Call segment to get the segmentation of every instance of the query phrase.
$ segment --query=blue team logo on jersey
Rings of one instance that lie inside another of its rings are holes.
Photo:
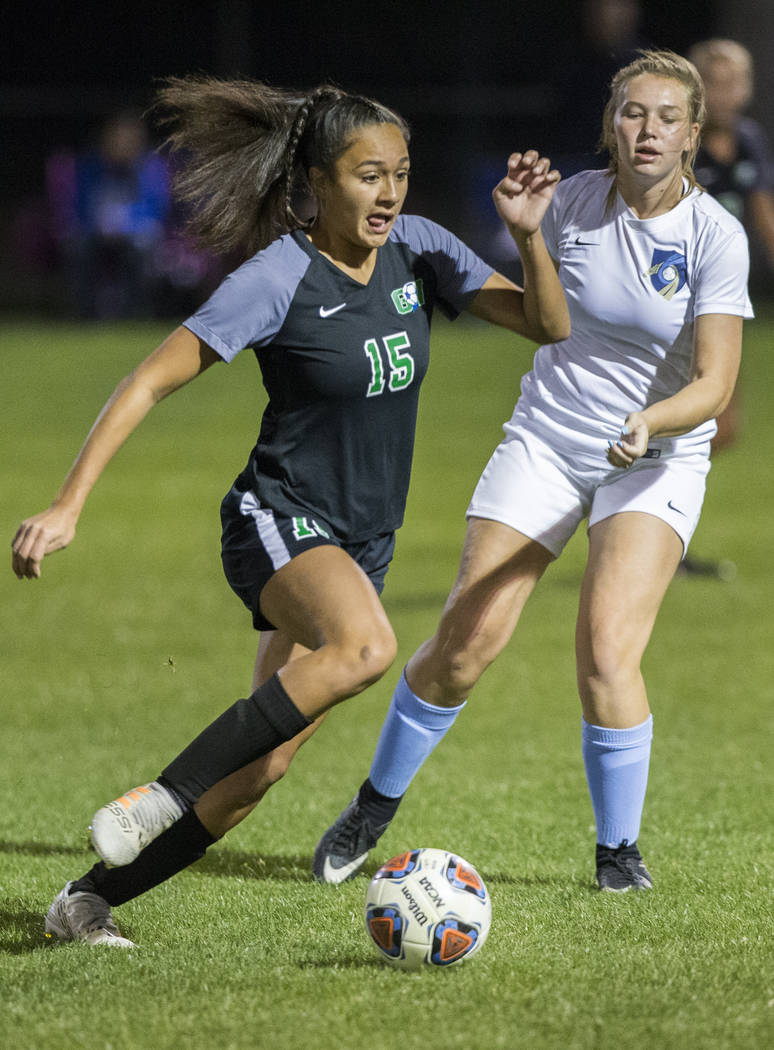
[[[686,279],[686,261],[685,256],[673,250],[654,249],[651,266],[645,273],[650,279],[653,286],[659,294],[667,300],[671,300],[675,293],[684,286]]]
[[[391,292],[391,297],[396,309],[399,314],[403,315],[418,310],[425,302],[423,282],[421,278],[414,281],[407,282],[401,288],[395,289]]]

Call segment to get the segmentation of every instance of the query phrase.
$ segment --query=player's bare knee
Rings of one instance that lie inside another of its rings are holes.
[[[579,693],[583,701],[595,703],[626,694],[630,688],[633,680],[639,676],[639,662],[620,650],[616,645],[609,647],[598,647],[592,652],[579,656],[577,674]]]
[[[490,661],[483,658],[483,654],[471,647],[453,652],[445,651],[437,665],[437,683],[447,703],[458,703],[468,696]]]
[[[359,654],[360,662],[364,673],[367,677],[369,685],[381,678],[390,668],[397,655],[397,641],[391,629],[386,629],[377,632],[362,645]]]
[[[335,647],[332,651],[337,664],[337,674],[340,679],[340,690],[343,695],[354,695],[362,691],[382,677],[391,666],[397,654],[397,642],[391,628],[378,628],[350,640],[346,644]]]

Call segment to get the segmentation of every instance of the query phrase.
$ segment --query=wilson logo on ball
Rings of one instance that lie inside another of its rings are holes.
[[[474,867],[456,855],[444,850],[424,848],[407,851],[391,859],[376,872],[367,891],[365,913],[366,928],[374,947],[385,962],[403,969],[416,969],[424,965],[447,967],[469,958],[480,949],[486,939],[491,922],[491,902],[483,880]]]

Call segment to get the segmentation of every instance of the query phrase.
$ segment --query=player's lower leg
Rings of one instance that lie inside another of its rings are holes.
[[[602,890],[624,892],[630,889],[649,889],[653,884],[636,846],[639,833],[647,783],[652,735],[652,716],[642,723],[626,729],[611,729],[582,722],[582,750],[597,831],[596,867],[598,884]]]
[[[193,810],[189,811],[163,832],[131,863],[123,867],[109,868],[102,860],[80,878],[67,883],[54,900],[46,919],[46,935],[61,940],[81,940],[92,945],[134,946],[133,942],[121,936],[110,909],[144,893],[200,859],[215,839],[200,822]]]
[[[452,725],[465,703],[453,708],[444,708],[426,703],[414,694],[408,685],[404,671],[395,690],[379,739],[369,775],[357,795],[322,837],[317,846],[313,862],[313,876],[320,882],[339,883],[351,878],[364,864],[368,854],[390,823],[413,777]]]
[[[61,939],[81,939],[93,944],[117,944],[128,947],[132,943],[121,937],[109,909],[139,896],[202,858],[207,848],[251,812],[271,786],[284,776],[299,747],[311,736],[318,725],[319,720],[290,742],[216,785],[191,809],[162,833],[127,866],[109,868],[102,860],[82,877],[67,884],[57,897],[50,911],[48,933]],[[68,915],[74,908],[78,921],[62,919],[62,909]]]
[[[212,723],[175,759],[166,767],[158,780],[131,791],[98,810],[91,822],[91,839],[96,852],[107,865],[114,866],[129,864],[156,838],[179,819],[214,784],[295,736],[309,725],[308,719],[300,712],[275,674],[249,697],[238,701]]]

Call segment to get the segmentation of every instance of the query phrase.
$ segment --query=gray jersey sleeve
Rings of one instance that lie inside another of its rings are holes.
[[[309,265],[309,257],[288,234],[255,255],[228,276],[208,299],[184,324],[228,362],[247,346],[263,346],[270,343],[283,324],[297,289]]]
[[[411,250],[425,259],[436,274],[438,303],[443,312],[452,318],[469,305],[470,301],[494,272],[493,268],[487,264],[451,232],[431,221],[417,216],[398,216],[392,235],[398,241],[406,244]]]

